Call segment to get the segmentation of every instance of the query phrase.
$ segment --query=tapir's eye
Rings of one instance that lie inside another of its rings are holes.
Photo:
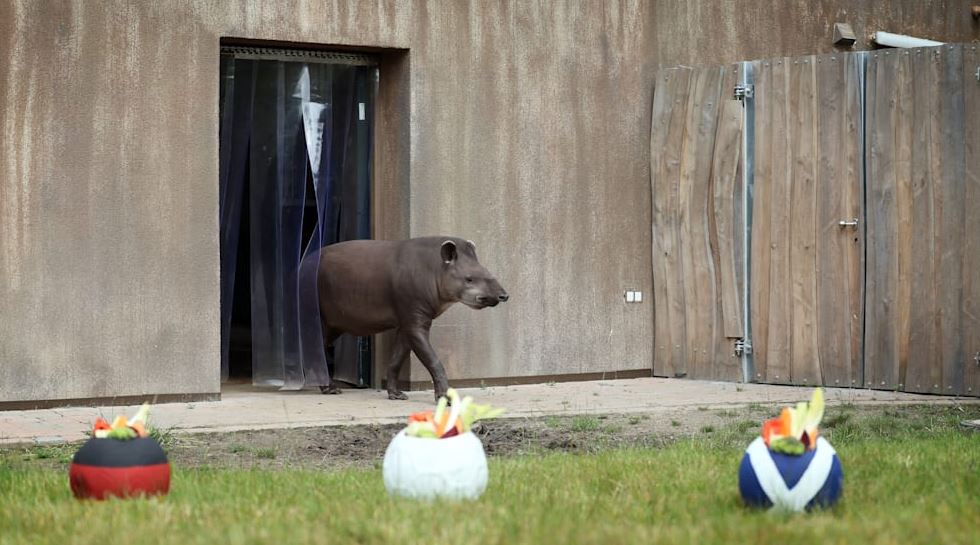
[[[465,280],[467,283],[472,283],[473,279],[471,276],[467,276],[466,275]]]

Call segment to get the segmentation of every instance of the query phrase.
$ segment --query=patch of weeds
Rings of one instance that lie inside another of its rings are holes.
[[[740,384],[736,384],[735,388],[736,390],[736,392],[743,392],[745,387]]]
[[[572,431],[579,432],[595,431],[600,428],[600,423],[597,417],[586,415],[581,415],[573,418],[570,427]]]
[[[838,412],[835,414],[825,417],[821,426],[822,427],[828,429],[833,429],[847,423],[852,419],[853,413],[849,412]]]
[[[738,416],[738,412],[734,410],[720,410],[715,413],[719,416],[724,417],[733,417]]]
[[[613,425],[607,426],[603,428],[603,432],[610,435],[614,435],[622,433],[625,428],[621,425],[615,424]]]
[[[255,454],[257,458],[264,459],[274,459],[276,456],[276,450],[273,448],[260,448],[255,450]]]
[[[148,430],[149,436],[154,439],[165,449],[175,444],[176,442],[176,438],[172,430],[158,427],[150,427]]]
[[[641,420],[642,419],[638,416],[630,416],[628,420],[629,424],[632,425],[637,425]]]
[[[700,430],[701,433],[712,433],[715,431],[714,427],[710,425],[706,425],[701,427]]]
[[[229,451],[230,452],[235,454],[248,452],[249,448],[246,446],[238,444],[234,444],[230,446]]]
[[[700,406],[696,408],[698,409],[697,410],[702,412],[707,411],[708,411],[708,407],[704,406]]]
[[[672,420],[671,419],[670,424],[672,427],[680,427],[681,423],[680,421],[676,420]]]
[[[544,420],[545,425],[550,428],[557,429],[562,427],[561,419],[555,416],[547,416]]]
[[[757,422],[749,420],[738,421],[734,426],[735,431],[740,434],[743,434],[755,428],[760,427],[760,424]]]

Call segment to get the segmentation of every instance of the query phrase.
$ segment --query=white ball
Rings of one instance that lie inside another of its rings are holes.
[[[444,439],[419,438],[407,436],[403,429],[391,441],[386,451],[383,462],[383,475],[385,487],[389,494],[421,499],[445,498],[456,499],[477,499],[487,486],[488,474],[486,457],[481,441],[471,432]]]

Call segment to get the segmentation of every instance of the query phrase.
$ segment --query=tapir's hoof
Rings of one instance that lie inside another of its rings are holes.
[[[388,391],[388,400],[408,400],[408,396],[404,392],[398,391]]]
[[[331,384],[326,386],[320,386],[320,390],[322,394],[335,395],[341,394],[342,390],[335,384]]]

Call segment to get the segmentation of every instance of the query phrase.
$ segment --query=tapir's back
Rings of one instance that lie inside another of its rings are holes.
[[[391,280],[395,270],[399,241],[354,240],[331,245],[321,249],[318,283],[321,316],[331,328],[357,335],[369,335],[395,327],[397,323],[391,301]]]

